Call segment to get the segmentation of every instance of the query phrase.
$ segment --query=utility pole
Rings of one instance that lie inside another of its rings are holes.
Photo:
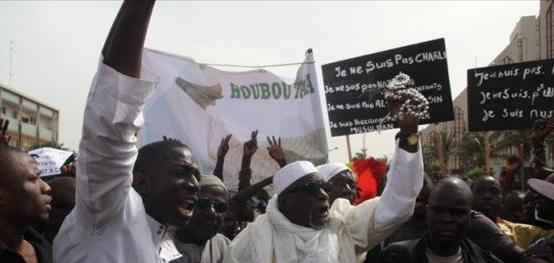
[[[350,139],[349,135],[346,135],[346,137],[347,149],[349,162],[352,162],[352,157],[351,146]]]
[[[13,59],[15,51],[15,44],[13,40],[10,40],[9,43],[9,72],[8,81],[8,85],[10,88],[12,84],[13,72]]]
[[[484,135],[484,143],[485,163],[485,174],[489,175],[493,175],[490,173],[491,165],[491,151],[490,138],[492,134],[492,133],[487,131]]]

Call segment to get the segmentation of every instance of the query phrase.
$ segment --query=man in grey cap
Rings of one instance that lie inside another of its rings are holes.
[[[320,175],[325,182],[325,189],[330,199],[331,204],[338,198],[343,198],[348,200],[352,205],[356,199],[357,193],[357,186],[356,179],[351,169],[345,165],[341,163],[335,162],[324,164],[316,167],[318,170]]]
[[[172,238],[177,249],[183,256],[170,262],[173,263],[217,263],[222,262],[223,254],[231,241],[222,234],[218,233],[224,219],[224,216],[228,208],[228,193],[227,189],[221,180],[217,177],[213,175],[202,175],[199,183],[201,188],[199,196],[192,216],[189,224],[183,227],[179,228]]]
[[[400,123],[401,131],[398,136],[399,140],[388,176],[387,185],[381,197],[371,199],[353,207],[347,199],[337,198],[330,207],[328,194],[323,190],[324,180],[312,163],[305,161],[293,162],[280,169],[274,176],[273,183],[276,194],[270,200],[265,214],[260,216],[236,237],[225,254],[224,262],[243,263],[253,262],[257,263],[306,262],[339,262],[344,263],[363,262],[366,251],[378,244],[410,217],[413,212],[415,201],[423,183],[423,165],[421,153],[418,149],[417,120],[413,118],[404,118]]]

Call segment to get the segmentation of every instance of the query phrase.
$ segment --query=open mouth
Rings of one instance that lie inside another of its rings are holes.
[[[329,207],[327,206],[322,206],[321,208],[317,209],[314,211],[316,216],[320,218],[324,218],[328,216],[329,211]]]
[[[186,199],[186,200],[181,201],[178,207],[179,212],[184,216],[189,217],[191,217],[194,210],[195,202],[194,200],[190,199]]]

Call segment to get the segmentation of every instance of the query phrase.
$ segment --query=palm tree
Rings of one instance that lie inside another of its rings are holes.
[[[438,167],[443,174],[447,174],[447,168],[451,157],[456,151],[456,146],[455,135],[444,130],[442,131],[436,132],[431,135],[432,141],[432,145],[427,145],[423,146],[423,150],[424,162],[427,166],[427,170],[433,167]]]
[[[457,150],[460,161],[460,167],[462,171],[467,171],[472,168],[479,167],[484,167],[485,163],[485,157],[484,138],[481,134],[477,133],[465,133],[457,146]]]
[[[363,160],[367,158],[367,154],[368,150],[367,148],[361,148],[359,152],[356,152],[353,158],[353,160]]]

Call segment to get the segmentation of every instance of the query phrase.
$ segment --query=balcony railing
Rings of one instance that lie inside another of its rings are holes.
[[[26,135],[36,137],[37,128],[35,125],[26,123],[21,123],[21,133]]]
[[[49,129],[41,127],[39,127],[39,135],[40,139],[50,141],[54,140],[53,139],[53,132]]]

